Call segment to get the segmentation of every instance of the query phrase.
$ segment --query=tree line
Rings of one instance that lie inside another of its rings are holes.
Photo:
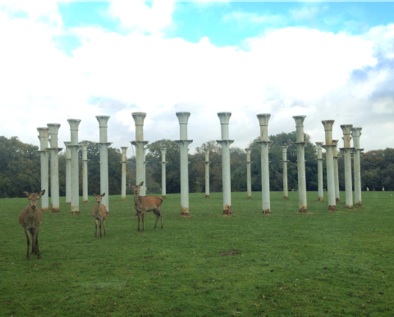
[[[35,145],[23,143],[16,137],[7,138],[0,135],[0,197],[24,197],[23,191],[41,191],[40,184],[41,178],[39,148]],[[146,175],[147,193],[161,193],[161,148],[166,147],[166,193],[180,193],[180,148],[173,140],[163,139],[151,143],[146,146]],[[221,146],[215,141],[209,141],[197,147],[195,153],[189,155],[189,191],[205,193],[205,149],[210,151],[209,161],[210,173],[210,192],[218,192],[222,191],[222,169]],[[361,156],[361,167],[362,189],[379,190],[394,190],[394,148],[387,148],[383,150],[368,151]],[[295,139],[295,132],[270,135],[271,145],[269,155],[270,167],[270,191],[279,191],[283,190],[282,179],[282,146],[287,145],[288,186],[289,190],[297,190],[297,161]],[[246,150],[236,147],[230,147],[231,163],[231,183],[232,191],[241,192],[247,190],[246,171]],[[89,194],[100,193],[100,165],[99,146],[94,142],[88,142],[88,186]],[[109,195],[119,195],[121,191],[121,167],[122,155],[120,149],[108,147]],[[305,156],[306,185],[308,191],[317,191],[317,156],[316,147],[310,140],[310,136],[306,135]],[[261,148],[257,138],[250,143],[251,155],[251,165],[252,191],[261,191]],[[65,178],[66,172],[66,154],[64,148],[59,154],[59,186],[60,196],[65,196],[66,186]],[[127,159],[127,173],[126,177],[129,184],[135,184],[135,155]],[[338,161],[340,191],[344,189],[344,166],[343,157],[339,156]],[[80,171],[80,191],[82,191],[82,175]],[[325,185],[325,164],[323,164],[323,176]],[[79,151],[79,160],[81,169],[81,151]],[[127,193],[131,194],[131,188],[127,187]]]

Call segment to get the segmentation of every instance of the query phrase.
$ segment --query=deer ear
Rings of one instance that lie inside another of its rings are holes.
[[[105,195],[105,193],[101,193],[103,194],[100,196],[104,197]]]
[[[24,191],[24,193],[28,198],[30,195],[30,193],[26,191]]]
[[[40,196],[43,196],[45,194],[45,190],[43,190],[40,192]]]
[[[142,181],[139,186],[141,186],[145,183],[143,181]]]

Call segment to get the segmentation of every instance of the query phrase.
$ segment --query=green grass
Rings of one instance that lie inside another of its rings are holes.
[[[282,200],[282,193],[272,192],[271,197],[272,216],[263,216],[261,212],[261,193],[253,193],[253,198],[248,200],[245,193],[232,193],[233,216],[222,216],[222,195],[214,192],[210,198],[204,198],[202,194],[190,194],[190,218],[180,217],[180,195],[169,195],[164,202],[164,229],[153,229],[154,217],[151,213],[147,214],[144,232],[137,232],[137,224],[131,196],[122,202],[119,196],[110,196],[110,213],[107,219],[107,237],[94,238],[94,223],[91,213],[94,203],[94,197],[86,204],[80,203],[80,215],[71,215],[69,206],[61,198],[61,210],[59,214],[45,212],[40,232],[40,247],[42,259],[25,260],[25,236],[17,221],[19,213],[28,199],[0,199],[2,226],[0,232],[0,316],[394,316],[394,196],[392,192],[363,192],[363,207],[346,210],[342,201],[338,206],[338,211],[334,213],[327,212],[327,203],[316,201],[317,193],[308,193],[308,214],[298,214],[298,194],[292,191],[288,201]]]

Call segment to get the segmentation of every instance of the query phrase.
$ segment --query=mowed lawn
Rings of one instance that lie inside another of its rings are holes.
[[[169,195],[163,204],[164,229],[153,229],[154,217],[152,213],[147,214],[144,232],[138,232],[132,196],[123,201],[117,196],[110,196],[110,213],[107,219],[107,237],[94,238],[94,223],[91,213],[95,197],[90,197],[89,203],[80,203],[80,215],[71,215],[69,206],[61,197],[61,211],[57,214],[45,211],[39,237],[42,259],[25,260],[26,245],[25,236],[18,222],[18,216],[28,199],[0,199],[0,208],[2,227],[0,231],[0,316],[394,316],[394,192],[363,192],[363,206],[349,210],[344,208],[345,193],[341,193],[341,201],[335,214],[327,211],[327,202],[318,202],[316,192],[308,192],[308,214],[298,214],[298,192],[291,192],[288,200],[284,200],[280,192],[271,193],[271,217],[261,214],[261,193],[254,192],[251,199],[247,199],[245,193],[232,193],[232,203],[234,214],[228,217],[222,215],[222,193],[213,193],[209,199],[202,194],[190,194],[190,218],[180,217],[180,194]]]

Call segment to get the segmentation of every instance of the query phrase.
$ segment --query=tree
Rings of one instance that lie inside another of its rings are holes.
[[[41,191],[40,184],[40,160],[38,152],[38,148],[39,147],[23,143],[15,136],[10,139],[0,136],[0,197],[24,197],[23,191],[30,191]]]
[[[161,148],[166,148],[166,193],[179,193],[180,189],[180,151],[179,147],[174,140],[162,139],[147,145],[146,163],[146,173],[148,190],[151,192],[159,192],[161,188],[161,171],[162,167],[161,160]]]

